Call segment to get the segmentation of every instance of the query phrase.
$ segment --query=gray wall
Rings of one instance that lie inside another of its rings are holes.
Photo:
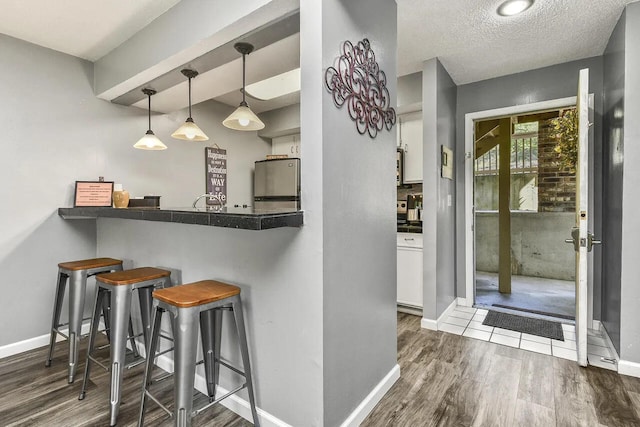
[[[602,201],[602,121],[603,101],[602,96],[603,74],[603,57],[594,57],[501,77],[464,85],[458,87],[457,100],[456,173],[457,183],[456,188],[457,208],[456,221],[458,230],[464,230],[465,213],[468,208],[465,204],[464,166],[465,162],[464,153],[465,142],[464,127],[465,114],[504,107],[520,105],[561,98],[576,96],[579,70],[583,68],[590,68],[589,89],[594,95],[594,120],[593,143],[594,177],[593,189],[594,199],[594,232],[596,236],[601,235]],[[456,237],[457,281],[458,296],[462,297],[466,296],[465,281],[465,233],[459,233]],[[601,248],[596,248],[593,253],[594,273],[594,304],[593,311],[595,320],[600,318],[601,284]]]
[[[623,159],[625,120],[625,41],[626,13],[623,12],[610,38],[604,54],[604,118],[603,141],[603,231],[602,235],[603,247],[603,276],[601,319],[616,349],[620,353],[621,268],[622,260],[622,225]]]
[[[156,194],[162,196],[161,203],[165,207],[190,205],[196,195],[204,193],[204,144],[172,140],[169,135],[186,119],[185,111],[151,117],[153,129],[170,149],[154,152],[136,150],[131,147],[147,130],[146,112],[135,108],[119,106],[95,98],[92,88],[93,69],[91,63],[5,36],[0,35],[0,50],[3,54],[3,65],[0,69],[0,92],[4,101],[0,108],[3,119],[2,154],[0,158],[0,178],[4,183],[0,195],[5,202],[0,209],[0,267],[4,273],[3,297],[0,302],[0,346],[48,334],[58,262],[94,257],[96,252],[96,227],[93,221],[64,221],[57,216],[57,207],[73,205],[74,180],[95,180],[100,176],[121,183],[134,195]],[[252,164],[270,151],[270,145],[256,136],[227,130],[219,124],[232,108],[212,102],[194,107],[194,119],[216,143],[229,151],[229,202],[246,202],[251,200]],[[115,252],[109,256],[119,257],[121,253]]]
[[[624,97],[624,115],[629,119],[624,121],[624,165],[622,203],[622,226],[621,317],[620,340],[620,357],[625,360],[640,363],[640,325],[638,313],[640,302],[640,287],[638,283],[640,272],[639,253],[637,239],[640,234],[640,221],[638,215],[640,204],[638,197],[638,188],[640,188],[640,147],[638,143],[640,139],[640,44],[640,3],[633,3],[627,7],[625,31],[626,35],[625,54]]]
[[[395,129],[380,131],[375,139],[359,134],[345,107],[337,109],[328,91],[320,87],[321,115],[315,118],[322,122],[321,141],[317,135],[309,136],[303,121],[302,147],[319,144],[322,148],[323,240],[323,265],[324,287],[323,297],[324,375],[324,426],[339,425],[396,364],[396,264],[395,163],[396,139]],[[322,53],[321,71],[332,65],[340,53],[342,41],[349,40],[356,43],[365,37],[369,39],[377,61],[387,77],[396,75],[396,3],[388,0],[326,0],[321,3],[322,29],[322,45],[317,47]],[[387,83],[391,96],[391,106],[396,106],[396,78],[388,78]],[[301,53],[310,48],[301,46]],[[304,117],[304,98],[301,103]],[[307,2],[301,2],[301,11]],[[317,78],[316,83],[325,81]]]
[[[422,105],[422,71],[403,76],[397,78],[398,91],[397,98],[398,112],[401,113],[411,112],[420,110]]]
[[[276,137],[298,133],[300,133],[300,103],[288,106],[259,114],[265,124],[265,128],[257,132],[259,136],[270,139]]]
[[[455,181],[441,178],[441,145],[446,146],[455,152],[456,86],[444,67],[436,58],[425,62],[422,74],[423,122],[423,196],[424,200],[423,221],[424,248],[423,253],[423,267],[424,294],[423,318],[436,320],[456,297],[455,282]],[[447,205],[450,197],[452,206]]]

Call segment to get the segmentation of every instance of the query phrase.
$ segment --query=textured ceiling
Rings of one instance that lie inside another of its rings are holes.
[[[110,0],[106,1],[70,0],[0,0],[0,33],[78,57],[93,61],[97,60],[129,38],[181,0]]]
[[[458,85],[602,54],[613,28],[625,5],[636,0],[536,0],[532,8],[520,15],[513,17],[499,17],[495,11],[503,0],[396,0],[398,5],[398,76],[422,70],[422,62],[437,56]],[[178,0],[111,0],[107,1],[67,0],[0,0],[0,32],[24,40],[89,60],[99,59],[180,1]],[[236,104],[238,95],[236,83],[217,95],[223,103]],[[252,70],[268,69],[269,58],[264,58],[264,65],[257,52],[251,58]],[[201,91],[206,93],[206,79],[204,75],[197,80]],[[259,110],[271,109],[270,103],[253,102]],[[288,53],[298,58],[298,50],[293,49]],[[166,104],[165,108],[179,108],[177,100],[175,105]],[[237,77],[237,64],[231,73]]]
[[[532,7],[520,15],[512,17],[501,17],[495,12],[503,0],[398,0],[398,76],[422,70],[422,61],[438,57],[457,84],[463,84],[602,54],[612,31],[625,5],[637,0],[536,0]]]

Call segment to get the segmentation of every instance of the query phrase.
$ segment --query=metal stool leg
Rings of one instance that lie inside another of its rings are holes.
[[[174,355],[175,359],[174,368],[174,402],[175,426],[180,427],[190,427],[193,403],[194,376],[197,348],[198,325],[199,311],[197,307],[192,308],[184,308],[177,310],[174,341]]]
[[[111,376],[110,399],[110,425],[115,426],[120,405],[122,377],[124,371],[126,351],[127,331],[128,322],[130,318],[131,302],[132,290],[130,286],[115,286],[111,291],[112,322],[111,327]]]
[[[90,369],[91,361],[90,357],[95,347],[95,341],[99,327],[100,307],[104,307],[103,302],[108,296],[109,292],[101,288],[97,288],[93,313],[90,327],[89,340],[85,365],[85,370],[81,389],[78,400],[83,400],[85,396],[88,381],[90,374]]]
[[[254,426],[259,427],[259,421],[256,408],[254,394],[253,385],[246,334],[243,316],[242,305],[239,295],[232,298],[232,304],[234,316],[243,363],[246,383],[254,424]]]
[[[143,386],[142,391],[140,411],[138,423],[139,427],[143,427],[147,387],[148,387],[151,381],[151,374],[152,372],[161,329],[161,325],[162,315],[164,310],[156,306],[154,313],[155,313],[151,332],[151,336],[149,345],[146,349],[147,357],[145,365],[145,371],[143,379]]]
[[[222,310],[218,309],[204,311],[200,313],[200,328],[205,369],[205,377],[207,384],[207,390],[210,402],[215,400],[216,387],[219,379],[219,367],[222,326]]]
[[[103,312],[103,316],[106,336],[108,341],[111,342],[110,319],[110,296],[103,298],[102,308]],[[133,328],[133,323],[131,318],[129,321],[129,330],[130,344],[135,358],[139,357],[139,353],[135,341],[135,332]],[[104,290],[108,295],[110,291]]]
[[[145,349],[145,353],[148,354],[147,349],[150,341],[151,321],[150,323],[152,308],[152,293],[155,287],[149,286],[148,287],[138,288],[138,294],[141,317],[143,328],[143,333]]]
[[[110,293],[105,289],[101,289],[108,294],[102,299],[103,321],[104,321],[105,331],[108,341],[111,342],[111,336],[110,323],[111,325],[110,316],[111,307],[110,302]],[[96,292],[99,292],[101,288],[97,287]]]
[[[68,382],[73,383],[78,362],[78,355],[82,324],[84,303],[86,294],[86,288],[87,274],[86,270],[81,270],[77,271],[73,271],[70,277],[69,284],[69,353]]]
[[[60,317],[63,303],[66,284],[68,277],[66,274],[59,271],[56,290],[56,294],[52,319],[50,342],[48,356],[44,366],[50,367],[53,355],[54,348],[57,336],[57,330],[60,323]]]

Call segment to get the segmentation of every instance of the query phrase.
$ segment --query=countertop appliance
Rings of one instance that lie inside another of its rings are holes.
[[[411,194],[407,196],[407,221],[420,221],[421,219],[422,200],[423,200],[422,194]]]
[[[300,210],[300,158],[286,158],[284,159],[273,159],[258,161],[255,162],[254,184],[254,207],[260,210],[269,209],[291,209]]]

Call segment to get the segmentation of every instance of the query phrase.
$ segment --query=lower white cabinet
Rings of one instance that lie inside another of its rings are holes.
[[[410,233],[398,233],[397,248],[397,303],[409,307],[422,308],[423,304],[423,249],[422,234]]]

